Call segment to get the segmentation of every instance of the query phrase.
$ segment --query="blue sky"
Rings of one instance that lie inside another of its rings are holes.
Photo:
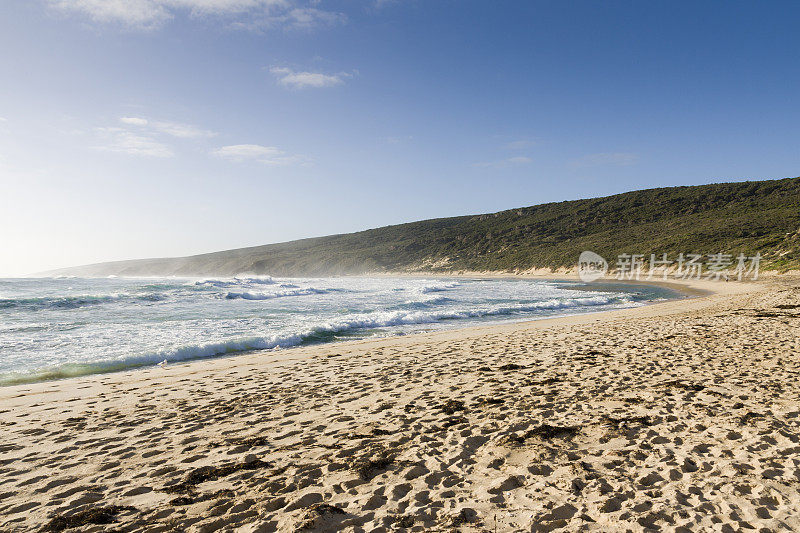
[[[15,275],[63,266],[116,259],[190,254],[349,231],[426,218],[484,212],[653,187],[800,175],[798,83],[800,79],[800,4],[773,2],[582,2],[387,0],[375,1],[239,0],[5,0],[0,7],[0,221],[3,238],[0,274]]]

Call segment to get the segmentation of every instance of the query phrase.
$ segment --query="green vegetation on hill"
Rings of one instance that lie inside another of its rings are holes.
[[[581,250],[594,250],[612,263],[619,253],[659,254],[702,253],[762,254],[762,267],[783,270],[800,266],[800,178],[789,179],[649,189],[600,198],[546,204],[489,214],[427,220],[351,233],[179,258],[126,261],[66,269],[57,272],[82,275],[225,275],[251,273],[284,276],[301,276],[424,271],[512,271],[575,266]]]

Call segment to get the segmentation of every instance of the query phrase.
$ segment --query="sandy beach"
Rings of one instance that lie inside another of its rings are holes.
[[[503,531],[800,531],[800,407],[798,403],[800,282],[788,278],[746,283],[697,282],[686,286],[697,297],[619,311],[244,355],[122,373],[0,388],[0,531],[101,531]]]

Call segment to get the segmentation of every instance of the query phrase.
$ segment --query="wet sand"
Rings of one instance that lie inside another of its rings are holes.
[[[628,310],[295,349],[68,380],[0,388],[0,530],[149,531],[681,531],[800,531],[800,328],[800,280],[788,279],[745,284],[700,282],[689,288],[714,294]]]

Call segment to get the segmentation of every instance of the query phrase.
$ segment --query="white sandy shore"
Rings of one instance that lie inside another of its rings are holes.
[[[686,287],[714,294],[626,310],[295,349],[0,389],[0,476],[0,531],[24,531],[81,524],[85,531],[295,531],[440,531],[659,530],[673,531],[800,530],[800,427],[798,337],[798,283],[792,280],[769,280],[757,283],[694,282]]]

